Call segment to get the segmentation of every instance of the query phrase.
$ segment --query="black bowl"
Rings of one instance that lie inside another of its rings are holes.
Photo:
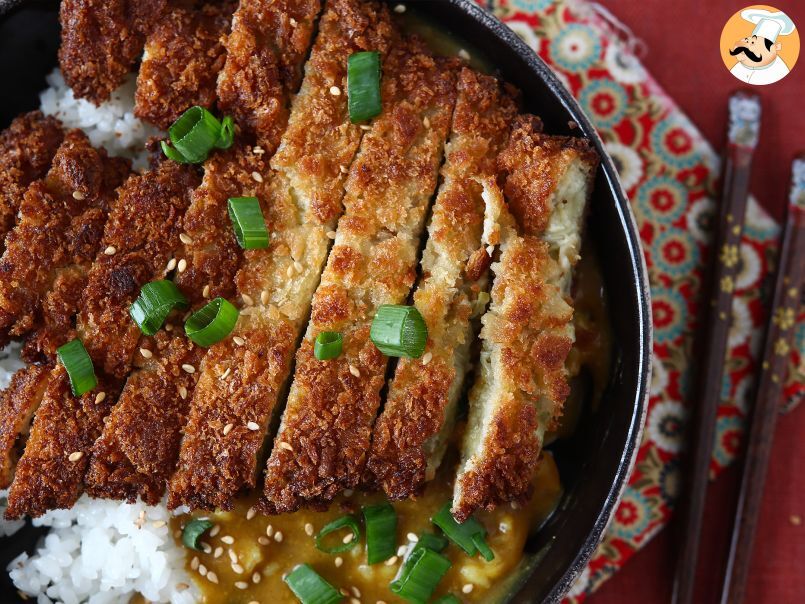
[[[468,0],[433,0],[411,3],[423,15],[484,52],[505,79],[519,87],[524,93],[525,107],[542,118],[549,133],[589,137],[602,158],[596,179],[587,232],[600,263],[609,297],[614,349],[612,376],[597,410],[584,415],[574,436],[552,446],[566,491],[559,508],[529,541],[523,565],[497,591],[505,599],[515,602],[553,602],[559,600],[586,564],[601,539],[615,509],[636,456],[647,403],[651,348],[651,323],[649,287],[635,223],[615,169],[591,123],[573,98],[535,53],[506,26]],[[55,66],[58,43],[57,2],[37,0],[0,0],[0,57],[0,82],[5,83],[0,106],[0,127],[5,127],[15,115],[38,106],[38,92],[45,87],[45,75]],[[33,546],[40,532],[28,526],[13,537],[0,540],[0,563],[2,567],[22,550]],[[4,603],[18,597],[5,573],[0,571],[0,589]]]

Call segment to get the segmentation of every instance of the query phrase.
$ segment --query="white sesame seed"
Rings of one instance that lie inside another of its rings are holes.
[[[212,546],[208,544],[203,542],[201,543],[202,549],[202,551],[207,554],[213,553],[212,552]]]
[[[351,374],[355,377],[360,377],[360,371],[354,365],[350,364],[349,366],[349,370]]]
[[[231,535],[225,535],[221,537],[221,541],[226,544],[230,545],[234,543],[234,539]]]
[[[200,564],[198,568],[198,571],[200,575],[205,576],[207,573],[208,572],[206,566],[202,564]]]
[[[289,266],[286,271],[286,276],[291,277],[293,277],[295,273],[293,265],[289,265]]]
[[[334,559],[334,563],[337,568],[342,566],[343,562],[343,558],[339,556]]]
[[[416,534],[409,532],[406,537],[407,537],[407,540],[414,543],[418,542],[418,538]]]
[[[361,604],[361,601],[357,598],[353,597],[349,599],[350,604]]]
[[[171,258],[168,262],[166,266],[166,271],[171,271],[175,269],[177,261],[176,258]]]
[[[179,273],[183,273],[186,269],[187,267],[187,263],[186,259],[182,258],[184,259],[179,260],[177,264],[177,270]]]
[[[81,192],[76,190],[72,193],[72,197],[76,200],[81,201],[85,199],[87,197]]]
[[[255,422],[251,421],[247,423],[247,429],[251,431],[256,431],[259,429],[259,425]]]
[[[213,556],[214,556],[214,558],[219,558],[223,553],[223,547],[219,546],[215,549]]]
[[[270,542],[266,537],[262,536],[257,540],[260,545],[268,545]]]
[[[207,580],[214,584],[218,584],[219,582],[216,572],[210,571],[207,575]]]
[[[227,423],[224,427],[222,431],[223,435],[227,435],[230,433],[234,426],[232,423]]]
[[[165,330],[169,332],[173,331],[174,327],[173,324],[169,323],[166,323],[165,326]]]
[[[329,90],[330,94],[334,96],[339,96],[341,95],[341,91],[339,87],[337,86],[331,86]]]
[[[331,230],[326,233],[326,236],[330,239],[334,240],[336,237],[336,232],[332,230]]]
[[[153,357],[153,353],[151,350],[144,348],[140,348],[139,351],[142,356],[147,359],[149,359]]]
[[[291,17],[289,20],[289,22],[292,27],[296,27],[297,26],[297,22],[295,18]]]
[[[394,11],[399,14],[403,14],[406,10],[406,6],[402,4],[398,4],[394,7]]]
[[[390,566],[396,564],[398,560],[398,556],[393,556],[389,558],[389,559],[385,561],[385,565]]]
[[[423,124],[425,127],[426,128],[430,128],[430,121],[428,117],[426,115],[423,119]]]
[[[471,57],[470,53],[466,50],[464,49],[460,49],[458,53],[459,57],[466,61],[469,61]]]
[[[403,556],[406,550],[407,549],[405,545],[401,545],[400,547],[399,545],[397,552],[397,556]]]
[[[225,371],[220,377],[225,380],[230,374],[231,372],[231,367],[230,367],[225,370]]]
[[[245,340],[242,337],[238,336],[234,336],[233,339],[234,343],[239,346],[243,346],[245,344]]]
[[[305,532],[308,536],[312,536],[314,531],[314,526],[310,523],[306,523],[304,527]]]
[[[189,244],[193,243],[193,239],[188,235],[185,233],[180,233],[179,237],[181,242],[185,244]]]
[[[187,397],[188,393],[186,387],[180,385],[179,390],[179,394],[180,396],[184,401]]]
[[[261,293],[261,302],[264,306],[268,304],[270,300],[270,296],[268,292],[269,291],[263,290]]]
[[[304,267],[303,266],[300,262],[296,261],[294,263],[294,268],[297,272],[301,273],[302,272]]]
[[[249,520],[253,519],[256,515],[256,511],[254,507],[250,507],[247,511],[246,515],[246,519]]]
[[[362,124],[360,127],[361,129],[366,131],[370,130],[370,126],[368,125]]]
[[[467,584],[466,584],[462,587],[462,591],[464,594],[468,594],[472,592],[474,588],[474,584],[469,583]]]
[[[199,558],[195,555],[192,560],[190,565],[192,570],[197,570],[199,566]]]
[[[486,248],[486,250],[487,254],[491,257],[494,251],[494,246],[492,245],[488,245]]]
[[[422,360],[423,365],[427,365],[432,359],[433,355],[430,351],[423,355]]]
[[[255,571],[252,575],[252,582],[256,584],[260,582],[262,577],[260,573]]]
[[[262,175],[258,172],[257,171],[253,171],[251,175],[254,180],[259,183],[262,183],[264,179]]]
[[[350,543],[353,540],[354,536],[352,533],[348,533],[350,534],[345,535],[343,539],[342,540],[343,543],[346,544]]]
[[[277,531],[274,535],[274,540],[279,543],[283,541],[283,534],[281,531]]]
[[[220,525],[215,524],[212,528],[209,533],[209,537],[214,537],[218,535],[221,529]]]
[[[273,525],[269,524],[266,528],[266,533],[268,537],[272,537],[274,533],[274,529]]]
[[[208,298],[210,293],[210,287],[208,283],[203,289],[202,294],[202,295],[204,298]]]
[[[234,562],[231,566],[232,570],[237,574],[243,574],[244,570],[242,566]]]
[[[356,586],[352,586],[351,589],[351,590],[355,597],[359,598],[361,597],[361,593],[360,591]]]
[[[84,456],[83,452],[79,451],[75,451],[77,452],[73,452],[68,456],[68,460],[71,462],[75,462],[79,460]]]
[[[244,303],[248,306],[252,306],[254,303],[253,299],[248,295],[244,293],[241,297],[242,297]]]
[[[346,174],[348,172],[348,168],[344,165],[340,165],[339,168],[339,169],[342,174]]]
[[[249,586],[247,582],[239,581],[238,581],[234,583],[234,584],[236,588],[243,590],[247,589]]]
[[[289,451],[293,451],[293,447],[288,443],[283,441],[284,442],[280,442],[279,445],[281,448]]]
[[[152,527],[155,528],[160,528],[166,525],[167,523],[163,520],[160,520],[152,522]]]
[[[110,256],[115,254],[117,250],[115,246],[109,245],[111,246],[106,247],[104,251],[104,254]]]
[[[234,551],[231,549],[228,550],[228,555],[230,559],[233,564],[238,562],[238,558]]]
[[[191,374],[195,373],[196,370],[194,366],[189,364],[183,364],[182,367],[183,370],[188,373]]]
[[[106,392],[102,391],[96,395],[95,400],[95,404],[99,404],[105,400],[107,395],[106,396]]]
[[[253,147],[253,153],[259,155],[264,154],[265,152],[263,148],[261,146],[257,145]]]

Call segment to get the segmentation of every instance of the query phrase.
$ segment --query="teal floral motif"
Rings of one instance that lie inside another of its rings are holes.
[[[722,416],[717,419],[716,430],[716,436],[714,450],[714,457],[716,461],[720,466],[724,467],[730,464],[734,459],[738,451],[741,436],[743,432],[743,423],[740,417],[734,416]]]
[[[678,496],[680,479],[679,464],[678,459],[672,459],[663,465],[659,478],[660,495],[667,505],[673,506]]]
[[[675,120],[666,118],[655,125],[651,134],[652,148],[664,162],[680,170],[693,167],[702,161],[701,155],[697,152],[695,143],[691,135],[683,125]]]
[[[687,207],[687,190],[683,184],[674,178],[664,175],[651,177],[639,187],[636,196],[638,209],[646,219],[655,219],[659,222],[666,223],[671,223],[677,220],[685,211]]]
[[[528,12],[543,11],[548,9],[554,2],[554,0],[511,0],[511,4],[516,8]]]
[[[684,297],[677,291],[663,287],[654,287],[652,291],[652,304],[654,323],[654,334],[656,342],[665,343],[673,341],[682,335],[684,328],[684,318],[687,313],[687,304]]]
[[[673,277],[689,276],[699,264],[699,249],[692,237],[686,231],[670,226],[666,231],[661,232],[652,243],[652,260],[659,271]]]
[[[585,71],[595,64],[601,55],[602,47],[598,33],[589,26],[573,23],[565,26],[550,43],[550,55],[553,61],[560,67],[571,72],[580,73]]]
[[[623,498],[616,512],[615,519],[610,528],[612,534],[629,542],[642,535],[648,526],[651,515],[651,504],[643,494],[631,486],[627,486],[624,491]]]
[[[732,389],[732,381],[731,377],[729,373],[725,371],[722,378],[722,381],[720,397],[722,401],[726,401],[730,400]]]
[[[596,127],[602,129],[611,128],[619,123],[624,116],[628,106],[628,95],[625,89],[613,80],[601,78],[590,81],[581,91],[579,95],[579,100],[582,106],[591,117]]]

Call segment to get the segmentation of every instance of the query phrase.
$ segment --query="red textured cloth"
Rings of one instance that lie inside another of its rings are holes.
[[[724,22],[745,4],[733,1],[705,2],[694,0],[605,0],[604,5],[646,43],[648,51],[642,59],[644,65],[685,112],[717,150],[722,146],[726,121],[726,97],[741,84],[729,74],[722,63],[717,45]],[[778,422],[773,454],[753,561],[753,570],[746,601],[758,604],[801,602],[805,599],[805,573],[801,572],[805,551],[805,411],[802,406]],[[801,55],[797,65],[786,79],[774,85],[752,88],[762,96],[763,105],[762,133],[752,181],[752,192],[777,220],[782,219],[790,178],[790,161],[796,152],[805,150],[805,56]],[[664,531],[588,600],[593,604],[657,603],[670,601],[674,550],[672,531]],[[739,478],[739,468],[733,465],[709,490],[695,602],[718,602]],[[805,31],[805,2],[786,0],[777,4]],[[696,23],[695,30],[680,31],[673,24]]]

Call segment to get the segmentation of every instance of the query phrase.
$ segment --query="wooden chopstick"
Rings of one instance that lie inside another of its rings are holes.
[[[681,539],[677,553],[672,600],[673,604],[688,604],[692,602],[704,508],[709,477],[717,411],[720,399],[735,283],[739,267],[739,253],[747,201],[752,158],[757,141],[760,121],[760,101],[757,95],[746,92],[737,92],[730,97],[728,139],[719,222],[710,271],[708,317],[702,331],[704,338],[702,347],[704,354],[698,367],[697,385],[692,403],[695,419],[692,425],[692,449],[687,461],[687,487],[680,502]]]
[[[784,230],[772,306],[766,334],[761,372],[755,397],[748,442],[732,532],[727,568],[721,594],[721,604],[740,604],[744,599],[753,543],[759,515],[776,421],[780,406],[789,353],[793,340],[797,316],[805,288],[803,284],[805,277],[805,156],[794,160],[792,168],[792,187]]]

